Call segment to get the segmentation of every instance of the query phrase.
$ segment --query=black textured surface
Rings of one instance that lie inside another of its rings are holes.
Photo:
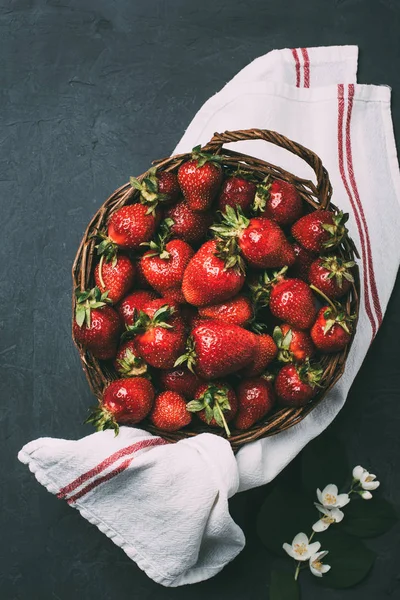
[[[202,599],[267,599],[271,558],[254,535],[254,514],[266,492],[261,488],[234,498],[231,511],[249,538],[244,552],[215,579],[189,588],[165,589],[149,580],[119,549],[69,507],[46,492],[16,459],[17,452],[26,441],[45,435],[77,438],[89,432],[80,424],[92,399],[70,337],[70,267],[85,226],[101,202],[131,174],[143,173],[151,159],[169,154],[200,105],[250,60],[274,48],[351,43],[360,45],[359,81],[392,85],[395,128],[400,133],[399,3],[394,0],[279,1],[187,0],[0,0],[0,186],[2,224],[0,301],[1,431],[5,440],[0,463],[2,487],[0,506],[1,571],[0,596],[5,600],[99,600]],[[398,281],[381,329],[356,380],[347,403],[333,427],[347,448],[352,463],[372,466],[382,482],[382,494],[394,502],[400,503],[399,458],[399,383],[400,285]],[[400,526],[370,544],[379,555],[369,579],[350,591],[322,591],[309,577],[304,586],[304,598],[368,600],[400,598],[398,558],[400,551]]]

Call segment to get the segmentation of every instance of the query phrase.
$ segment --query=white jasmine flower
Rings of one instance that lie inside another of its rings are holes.
[[[287,554],[293,558],[297,561],[304,561],[309,560],[312,556],[316,554],[320,548],[320,542],[316,542],[309,544],[309,539],[305,533],[299,533],[294,538],[291,545],[286,543],[283,544],[283,548],[287,553]]]
[[[361,487],[365,490],[373,491],[379,487],[380,483],[379,481],[376,481],[376,475],[372,474],[367,471],[363,471],[365,472],[361,475],[360,481]]]
[[[325,487],[323,491],[317,488],[317,496],[320,504],[329,509],[334,508],[340,508],[344,506],[350,502],[349,494],[343,493],[338,495],[338,490],[337,486],[333,484],[330,484]]]
[[[361,466],[359,465],[355,467],[354,468],[352,472],[353,478],[358,481],[360,481],[361,477],[366,470]]]
[[[331,569],[331,565],[323,564],[322,559],[329,553],[326,551],[321,551],[311,556],[309,560],[309,564],[310,568],[312,574],[318,577],[322,577],[322,575],[326,573]]]
[[[311,528],[316,532],[321,532],[326,530],[330,525],[334,523],[338,523],[342,521],[344,517],[344,513],[338,508],[327,509],[323,506],[319,504],[315,503],[315,505],[317,508],[324,516],[315,523]]]
[[[364,492],[359,492],[360,496],[365,500],[369,500],[372,499],[373,496],[372,495],[369,491],[362,491]]]

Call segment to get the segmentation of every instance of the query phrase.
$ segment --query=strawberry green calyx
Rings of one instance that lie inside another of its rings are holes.
[[[217,246],[217,251],[216,256],[225,261],[225,269],[233,268],[244,274],[245,272],[245,262],[242,257],[240,249],[237,240],[243,230],[248,227],[250,220],[243,214],[242,210],[239,206],[235,209],[228,205],[224,213],[222,213],[222,219],[221,223],[212,225],[210,228],[215,234],[218,241]]]
[[[332,279],[335,278],[336,282],[339,287],[342,287],[343,279],[344,279],[354,284],[354,279],[352,273],[351,275],[350,269],[355,266],[355,261],[343,261],[342,257],[334,256],[328,256],[326,257],[321,257],[321,266],[329,271],[328,279]]]
[[[293,356],[289,349],[292,341],[293,335],[290,328],[285,335],[283,333],[280,327],[276,326],[273,332],[273,338],[278,348],[277,360],[285,363],[292,362]]]
[[[246,265],[240,253],[240,249],[235,238],[232,237],[226,240],[218,239],[217,246],[217,251],[215,254],[217,257],[224,261],[225,265],[224,270],[233,269],[240,273],[245,274],[246,269]]]
[[[91,412],[89,416],[84,422],[86,424],[92,424],[97,431],[103,431],[107,429],[113,429],[115,433],[115,436],[117,436],[119,432],[119,426],[115,419],[113,415],[103,407],[99,406],[100,407],[93,407]]]
[[[124,358],[116,361],[119,365],[118,372],[124,377],[128,377],[147,376],[148,372],[148,368],[146,363],[142,358],[138,357],[128,348],[125,353]]]
[[[253,203],[252,208],[253,213],[256,214],[263,213],[265,210],[267,202],[270,196],[270,188],[273,183],[269,181],[270,177],[268,174],[267,177],[257,186],[256,193]]]
[[[79,327],[83,327],[84,322],[89,329],[91,325],[91,310],[100,308],[112,302],[108,299],[108,290],[102,293],[97,286],[90,290],[82,291],[78,288],[75,291],[76,300],[75,319]]]
[[[310,288],[322,297],[329,305],[324,314],[326,321],[324,329],[325,334],[336,324],[340,325],[350,336],[352,330],[352,322],[356,319],[356,315],[349,315],[342,305],[338,302],[334,302],[329,298],[320,290],[315,285],[310,285]]]
[[[268,306],[272,289],[275,284],[284,278],[288,267],[286,266],[279,271],[272,274],[272,276],[265,270],[259,277],[257,282],[249,285],[251,299],[256,308],[262,308]]]
[[[151,257],[158,256],[162,259],[166,260],[170,258],[170,253],[166,249],[166,245],[169,240],[171,236],[171,228],[174,223],[172,219],[167,218],[162,221],[159,228],[159,231],[155,239],[148,242],[144,242],[139,245],[143,246],[147,246],[150,251],[146,253],[146,257]]]
[[[160,327],[166,329],[172,329],[174,326],[167,322],[169,318],[175,314],[176,310],[174,307],[165,304],[156,311],[152,318],[143,311],[139,311],[139,315],[133,325],[128,325],[121,339],[124,341],[139,333],[143,333],[148,330],[156,327]]]
[[[349,214],[339,211],[333,215],[333,224],[323,224],[322,228],[330,234],[330,238],[322,244],[326,249],[336,247],[343,239],[348,234],[348,230],[345,224],[349,218]]]
[[[226,169],[225,173],[227,177],[237,177],[253,183],[257,183],[260,181],[254,176],[253,172],[249,171],[243,170],[240,164],[241,163],[239,163],[236,168],[229,167],[227,168]]]
[[[208,162],[212,162],[216,164],[216,166],[220,166],[221,160],[222,162],[222,157],[218,155],[208,153],[201,150],[201,144],[192,149],[192,159],[197,161],[197,168],[204,166]]]
[[[105,260],[107,263],[112,262],[112,266],[115,267],[117,262],[118,245],[103,231],[98,231],[90,237],[98,238],[99,242],[95,247],[97,251],[97,255],[100,256],[99,267],[99,276],[100,282],[103,288],[106,288],[102,275],[102,267]]]
[[[156,175],[157,168],[153,167],[148,172],[147,176],[140,181],[134,177],[130,177],[130,185],[134,188],[140,191],[140,202],[148,207],[147,214],[154,214],[156,209],[159,204],[168,200],[168,196],[159,192],[159,188],[158,179]]]
[[[316,387],[323,387],[320,383],[323,373],[324,369],[317,363],[311,364],[308,358],[305,362],[300,365],[297,365],[296,368],[298,375],[301,381],[306,384],[313,388]]]
[[[178,357],[173,366],[176,367],[186,363],[187,368],[193,373],[195,374],[194,368],[197,361],[197,357],[195,347],[195,343],[193,337],[189,336],[186,342],[186,349],[184,354]]]
[[[199,412],[204,410],[205,414],[205,419],[208,424],[214,419],[219,426],[224,428],[228,438],[231,434],[223,412],[231,411],[231,408],[228,397],[228,389],[225,387],[219,387],[211,383],[199,398],[191,401],[186,405],[186,409],[190,412]]]

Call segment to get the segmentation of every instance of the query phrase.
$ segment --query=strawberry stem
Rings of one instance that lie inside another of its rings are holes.
[[[226,420],[224,416],[223,412],[220,406],[218,401],[216,401],[215,405],[220,415],[227,437],[231,437],[231,433]]]
[[[327,297],[322,291],[312,284],[311,283],[310,288],[322,297],[331,307],[335,314],[337,313],[337,309],[335,305],[332,300]]]
[[[99,278],[101,285],[104,289],[106,288],[102,273],[102,269],[104,261],[104,254],[102,254],[99,263]]]

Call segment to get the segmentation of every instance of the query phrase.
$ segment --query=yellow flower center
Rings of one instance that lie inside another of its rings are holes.
[[[296,553],[301,556],[305,554],[307,551],[307,545],[304,543],[300,544],[295,544],[294,549],[295,553]]]
[[[373,477],[370,475],[368,475],[365,480],[367,482],[371,482],[373,481]]]
[[[336,503],[336,496],[335,496],[331,494],[326,494],[324,498],[324,503],[330,505],[332,505]]]
[[[331,524],[335,522],[335,519],[327,515],[326,514],[323,518],[322,516],[322,521],[324,521],[326,523]]]
[[[312,564],[315,569],[319,571],[322,569],[322,563],[320,561],[316,560],[315,562],[314,560]]]

